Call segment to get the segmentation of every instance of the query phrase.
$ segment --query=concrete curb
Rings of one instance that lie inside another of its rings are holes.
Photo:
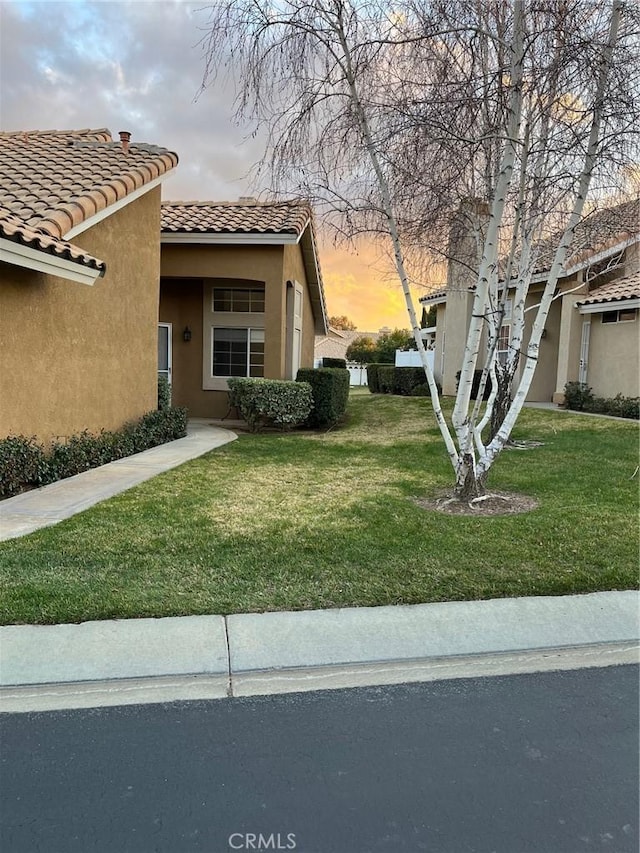
[[[183,699],[213,698],[464,677],[627,663],[638,661],[639,596],[637,591],[614,591],[575,596],[539,597],[402,606],[220,616],[175,617],[160,619],[120,620],[56,626],[8,626],[0,628],[0,680],[4,711],[36,710]]]

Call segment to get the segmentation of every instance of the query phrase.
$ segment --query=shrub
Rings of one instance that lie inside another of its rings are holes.
[[[40,484],[45,471],[44,450],[36,443],[34,438],[27,438],[23,436],[11,436],[0,441],[0,497],[5,497],[18,493],[24,486],[35,486]]]
[[[410,392],[410,396],[415,397],[430,397],[430,389],[428,383],[424,382],[424,383],[414,386]]]
[[[381,365],[378,370],[378,384],[380,393],[394,394],[395,374],[395,367],[391,365]]]
[[[371,393],[380,393],[378,375],[380,367],[388,367],[388,364],[375,363],[371,363],[366,366],[367,374],[367,384]]]
[[[581,382],[570,382],[565,385],[565,407],[571,410],[603,414],[624,418],[640,420],[640,397],[626,397],[620,394],[612,398],[594,397],[591,388]]]
[[[394,367],[394,386],[393,393],[397,395],[408,396],[411,394],[413,388],[426,382],[424,369],[421,367]]]
[[[165,411],[171,408],[171,387],[167,377],[158,374],[158,403],[157,408],[160,410]]]
[[[277,426],[283,429],[290,428],[305,422],[312,409],[313,401],[311,388],[308,383],[283,380],[240,378],[228,379],[230,405],[236,407],[241,416],[247,423],[251,431],[255,432],[267,425]]]
[[[592,389],[583,383],[577,382],[567,382],[564,390],[565,398],[565,406],[569,409],[578,411],[589,410],[587,408],[593,399]]]
[[[182,437],[186,434],[187,410],[182,407],[148,412],[139,421],[127,424],[120,430],[113,432],[103,431],[96,436],[86,431],[72,436],[65,442],[53,442],[46,449],[30,438],[12,436],[0,441],[0,497],[8,497],[18,493],[25,488],[49,484],[160,444]]]
[[[323,357],[322,362],[322,367],[326,368],[347,369],[347,364],[346,360],[341,358],[337,358]]]
[[[310,369],[304,368],[298,371],[297,382],[305,382],[310,385],[313,399],[313,409],[309,415],[306,422],[309,427],[322,428],[333,426],[342,418],[346,410],[348,400],[350,377],[347,369],[328,368]]]
[[[471,395],[471,399],[477,399],[482,374],[482,370],[475,370],[472,386]],[[486,382],[483,396],[483,400],[488,400],[492,387],[491,377],[489,375]],[[456,391],[458,388],[461,374],[461,370],[456,373]]]

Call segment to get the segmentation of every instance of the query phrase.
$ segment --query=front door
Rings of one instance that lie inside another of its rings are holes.
[[[159,376],[165,376],[170,385],[172,380],[172,323],[158,323],[158,372]]]
[[[587,384],[589,350],[590,330],[591,323],[590,320],[584,320],[582,327],[581,349],[580,354],[579,372],[578,381],[582,384]]]

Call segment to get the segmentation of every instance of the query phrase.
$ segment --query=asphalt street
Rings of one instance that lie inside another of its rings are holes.
[[[90,853],[152,853],[227,853],[232,850],[295,850],[301,853],[366,853],[376,851],[447,853],[576,853],[584,851],[636,852],[638,848],[638,669],[630,666],[219,700],[1,715],[1,850],[5,853]]]

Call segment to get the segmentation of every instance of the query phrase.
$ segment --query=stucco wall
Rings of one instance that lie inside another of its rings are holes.
[[[301,252],[299,246],[286,245],[285,249],[284,262],[285,280],[297,280],[303,287],[304,302],[303,315],[303,330],[301,356],[301,367],[313,367],[314,361],[315,327],[315,320],[310,298],[308,284]]]
[[[90,286],[8,265],[0,268],[0,436],[11,434],[36,435],[41,441],[65,437],[84,430],[115,429],[157,406],[157,316],[160,246],[160,190],[159,186],[74,238],[72,242],[107,263],[107,273]]]
[[[561,303],[557,300],[552,303],[545,325],[546,335],[541,339],[538,357],[538,363],[526,400],[536,402],[551,402],[556,386],[559,343],[560,339]],[[525,316],[524,344],[523,348],[524,352],[529,340],[532,326],[535,319],[536,310],[528,310]],[[542,291],[537,289],[533,292],[528,294],[525,304],[527,309],[539,303]],[[519,368],[514,385],[514,391],[526,359],[521,358]]]
[[[640,395],[639,380],[639,321],[637,315],[634,321],[606,324],[602,324],[602,314],[597,313],[589,315],[581,315],[582,320],[590,319],[591,323],[587,375],[587,384],[592,387],[594,395],[604,397],[612,397],[619,393],[623,395],[635,397]]]

